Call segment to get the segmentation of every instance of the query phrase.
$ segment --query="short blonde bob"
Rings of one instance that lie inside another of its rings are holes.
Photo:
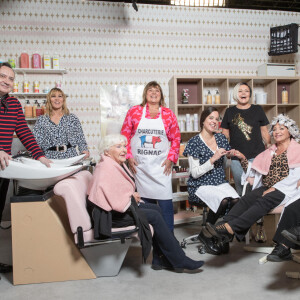
[[[58,88],[52,88],[48,94],[47,93],[46,110],[45,114],[49,116],[53,115],[52,114],[53,108],[52,109],[51,99],[52,95],[57,92],[61,93],[63,97],[63,102],[62,111],[64,115],[69,115],[70,113],[68,108],[67,107],[66,100],[66,96],[62,90]]]
[[[248,87],[250,92],[250,99],[252,95],[252,90],[250,86],[246,83],[245,82],[241,82],[237,84],[236,84],[234,88],[233,89],[232,96],[235,101],[238,102],[239,99],[238,94],[238,93],[240,86],[243,86],[244,85]]]
[[[110,150],[109,149],[113,146],[119,144],[123,142],[127,145],[127,139],[124,135],[118,134],[110,134],[101,139],[99,146],[99,153],[102,154]]]
[[[159,104],[159,105],[164,107],[166,106],[162,89],[160,85],[155,81],[151,81],[146,85],[144,89],[142,98],[143,100],[141,104],[140,105],[144,107],[145,106],[147,102],[146,95],[148,90],[153,87],[156,88],[158,88],[160,90],[161,98]]]

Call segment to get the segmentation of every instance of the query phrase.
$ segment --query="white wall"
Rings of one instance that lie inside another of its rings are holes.
[[[138,5],[139,11],[134,11],[130,4],[74,0],[3,0],[0,4],[0,59],[17,58],[23,49],[32,54],[35,50],[41,54],[47,51],[52,54],[57,51],[61,56],[61,66],[69,71],[65,78],[64,90],[69,94],[68,103],[72,111],[80,118],[89,144],[93,152],[100,138],[99,86],[110,84],[144,84],[151,80],[156,80],[161,83],[168,100],[168,81],[174,75],[238,75],[255,76],[257,66],[272,60],[268,57],[269,35],[270,27],[300,22],[300,14],[290,12],[180,7],[145,5]],[[299,63],[299,54],[278,57],[272,61],[286,63]],[[41,88],[45,85],[52,85],[56,78],[52,77],[44,77],[41,81]],[[297,65],[297,77],[300,73],[300,67]]]

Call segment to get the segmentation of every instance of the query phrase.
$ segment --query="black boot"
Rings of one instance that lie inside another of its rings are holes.
[[[222,252],[221,247],[217,244],[218,240],[210,234],[206,228],[204,226],[198,236],[198,239],[204,244],[206,252],[214,255],[218,255],[222,254]]]

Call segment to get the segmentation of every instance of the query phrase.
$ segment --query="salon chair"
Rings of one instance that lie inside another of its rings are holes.
[[[72,176],[62,180],[55,185],[53,190],[43,195],[33,196],[12,197],[11,201],[12,223],[13,273],[13,284],[22,284],[85,279],[91,279],[103,276],[116,276],[119,272],[128,250],[132,241],[132,235],[138,230],[137,226],[112,229],[112,238],[104,240],[95,240],[91,220],[86,208],[86,202],[87,190],[92,177],[91,173],[87,171],[81,171]]]

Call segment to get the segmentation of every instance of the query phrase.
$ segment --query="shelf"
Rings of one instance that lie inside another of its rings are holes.
[[[27,118],[26,116],[25,119],[27,121],[36,121],[37,119],[37,117]]]
[[[172,175],[172,179],[187,178],[189,177],[189,173],[187,172],[180,172],[176,173],[173,173]]]
[[[186,200],[188,200],[188,192],[176,192],[178,193],[173,193],[172,200],[173,198],[172,202],[178,202]]]
[[[48,93],[10,93],[10,95],[20,97],[46,97]],[[67,98],[68,96],[68,94],[64,94],[66,95]]]
[[[67,70],[63,69],[57,69],[59,70],[53,69],[40,69],[22,68],[14,68],[15,73],[20,74],[66,74],[67,72]]]
[[[174,214],[174,223],[175,225],[182,224],[186,223],[191,222],[201,221],[202,220],[202,216],[198,213],[200,212],[184,211],[179,211],[178,213]]]
[[[180,108],[195,108],[202,107],[202,104],[178,104],[177,107]]]

